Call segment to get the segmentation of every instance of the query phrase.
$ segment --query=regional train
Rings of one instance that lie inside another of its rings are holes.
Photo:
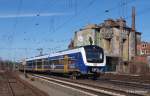
[[[104,72],[105,71],[106,63],[106,57],[102,48],[95,45],[85,45],[87,46],[83,46],[73,49],[66,50],[57,52],[52,54],[40,56],[35,57],[26,59],[25,62],[26,62],[25,69],[27,71],[42,72],[59,73],[77,74],[83,74],[81,75],[87,74],[91,74],[100,72]]]

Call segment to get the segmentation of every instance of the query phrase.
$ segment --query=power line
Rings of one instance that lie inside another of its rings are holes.
[[[109,13],[110,12],[114,10],[119,9],[120,10],[122,8],[118,8],[120,7],[124,6],[122,7],[126,6],[126,7],[125,9],[128,10],[126,9],[128,4],[130,4],[136,1],[137,0],[128,1],[127,3],[127,0],[126,1],[125,3],[119,3],[119,6],[118,5],[118,4],[115,6],[111,8],[109,8],[102,12],[98,12],[100,13],[94,15],[93,17],[95,17],[99,16],[99,14]],[[83,21],[85,19],[87,23],[88,20],[89,22],[89,18],[91,17],[87,17],[87,18],[83,18],[78,21],[82,20]],[[88,16],[90,16],[89,14]]]
[[[74,15],[74,16],[70,18],[66,21],[63,23],[57,26],[59,27],[56,28],[58,32],[58,30],[59,30],[71,22],[72,22],[72,21],[74,18],[80,16],[78,15],[79,16]],[[117,4],[116,6],[105,10],[105,11],[101,13],[101,12],[97,14],[99,14],[102,13],[100,14],[104,13],[102,14],[109,12],[113,10],[118,9],[118,6]],[[84,9],[89,9],[95,2],[95,0],[91,0],[89,3]],[[128,1],[127,3],[127,1],[124,3],[120,5],[119,6],[126,6],[131,3],[137,1],[135,0],[131,0],[133,1]],[[86,12],[88,10],[84,10],[80,12],[80,15]],[[86,19],[87,22],[88,18],[83,18],[82,19],[83,22],[83,19]],[[96,15],[93,17],[100,16],[96,14]],[[79,14],[79,13],[78,12],[78,14]],[[55,31],[56,31],[56,30],[55,29]]]
[[[66,25],[71,22],[74,18],[80,16],[78,15],[74,15],[74,16],[70,18],[62,24],[60,25],[58,25],[57,29],[56,27],[57,31],[64,27],[64,25]],[[91,0],[87,6],[80,12],[80,15],[86,12],[87,10],[88,9],[94,4],[95,0]]]
[[[77,17],[77,3],[78,3],[77,0],[75,0],[76,2],[74,2],[75,4],[74,8],[75,7],[74,11],[75,9],[75,15],[71,18],[70,18],[62,24],[60,25],[57,26],[59,27],[55,27],[55,19],[53,16],[50,20],[50,24],[53,26],[49,26],[49,31],[51,31],[51,35],[55,33],[56,31],[57,29],[57,31],[62,28],[66,23],[67,25],[69,21],[70,22],[75,18],[73,17]],[[95,1],[96,0],[91,0],[85,8],[89,8]],[[69,0],[68,3],[70,8],[71,7],[73,6],[73,0]],[[82,12],[86,11],[84,10],[82,11],[81,12]],[[81,14],[82,13],[80,13],[80,14]],[[61,42],[62,42],[62,41],[61,40]]]
[[[12,34],[10,36],[10,43],[9,41],[10,45],[9,43],[10,49],[13,45],[14,41],[14,37],[16,33],[17,29],[18,19],[18,17],[16,17],[14,23],[13,28],[14,26],[14,31],[12,31]],[[17,1],[19,2],[17,8],[17,10],[16,15],[20,15],[22,3],[22,0]],[[12,54],[10,52],[10,58]],[[12,56],[12,58],[13,58],[13,57]]]
[[[150,7],[148,8],[146,8],[141,11],[137,12],[136,11],[136,16],[144,15],[145,14],[149,12],[150,12]],[[131,15],[129,15],[124,18],[127,19],[131,18]]]

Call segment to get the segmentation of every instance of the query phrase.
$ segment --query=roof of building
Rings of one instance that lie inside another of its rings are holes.
[[[132,31],[132,28],[130,27],[126,24],[126,20],[121,18],[122,19],[117,19],[115,20],[110,18],[106,20],[105,19],[103,23],[97,24],[89,24],[85,26],[85,27],[80,29],[80,31],[88,29],[98,29],[99,28],[100,29],[106,27],[110,27],[113,28],[111,27],[120,28],[120,22],[124,23],[123,24],[123,28],[128,30],[131,31]],[[137,34],[141,35],[141,32],[137,32],[135,29],[136,33]]]

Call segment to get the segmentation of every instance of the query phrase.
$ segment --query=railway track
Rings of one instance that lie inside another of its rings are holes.
[[[136,88],[134,87],[138,88],[149,89],[150,91],[150,84],[143,83],[135,82],[129,82],[118,80],[104,80],[106,81],[102,80],[99,80],[99,82],[113,83],[114,84],[126,86],[133,88]]]
[[[7,82],[8,88],[9,89],[11,94],[9,95],[14,96],[15,96],[15,93],[11,85],[12,81],[11,83],[7,78]]]
[[[6,79],[4,74],[2,73],[0,73],[0,96],[14,96],[14,93],[11,87],[9,81],[8,83],[8,79]]]
[[[118,80],[132,82],[145,83],[150,84],[150,76],[148,75],[131,75],[127,74],[129,75],[121,74],[116,74],[110,73],[106,73],[102,75],[101,78],[114,80]]]
[[[31,85],[30,85],[26,82],[20,79],[14,72],[10,72],[6,71],[7,72],[0,73],[0,96],[48,96],[48,95],[42,92],[38,89],[34,87]]]
[[[37,78],[43,80],[47,82],[58,84],[62,86],[67,86],[71,88],[75,88],[75,89],[83,91],[88,93],[89,94],[93,94],[90,96],[104,96],[102,95],[107,96],[143,96],[145,95],[134,91],[129,90],[127,91],[116,89],[106,87],[100,86],[93,84],[85,82],[86,83],[82,82],[81,82],[77,80],[72,80],[64,78],[59,78],[51,76],[43,75],[32,74],[32,77]]]

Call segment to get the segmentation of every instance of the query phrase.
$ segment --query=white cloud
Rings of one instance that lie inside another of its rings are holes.
[[[29,13],[27,14],[18,14],[20,15],[14,14],[9,14],[1,15],[0,13],[0,18],[13,18],[20,17],[18,18],[23,17],[33,17],[38,16],[42,17],[46,16],[44,17],[49,16],[55,16],[68,15],[72,15],[74,13],[38,13],[40,14],[36,13],[38,14],[34,13]]]

